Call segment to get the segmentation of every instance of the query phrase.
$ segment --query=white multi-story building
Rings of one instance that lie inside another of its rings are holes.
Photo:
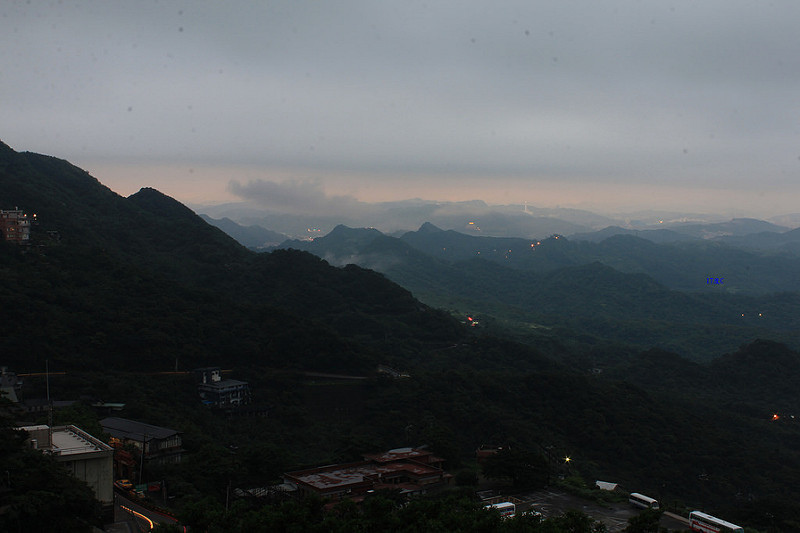
[[[37,425],[18,428],[26,431],[28,435],[26,442],[30,447],[51,455],[77,478],[87,483],[94,492],[96,498],[104,507],[113,505],[113,448],[73,425],[52,427],[45,425]]]

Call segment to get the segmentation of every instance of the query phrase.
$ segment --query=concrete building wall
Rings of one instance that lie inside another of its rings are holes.
[[[77,478],[87,483],[94,491],[96,499],[104,505],[113,505],[113,448],[75,426],[61,426],[51,428],[45,425],[22,427],[28,434],[28,445],[45,453],[51,454],[55,459]]]
[[[106,505],[113,503],[113,450],[102,455],[94,454],[92,456],[80,457],[75,457],[69,456],[56,458],[61,463],[77,478],[87,483],[94,492],[97,500]]]

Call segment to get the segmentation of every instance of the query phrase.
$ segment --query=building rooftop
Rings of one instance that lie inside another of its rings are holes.
[[[382,475],[397,472],[407,472],[416,476],[437,475],[441,473],[441,469],[418,463],[402,461],[403,462],[395,462],[372,467],[374,468],[372,470]]]
[[[289,472],[286,475],[302,483],[312,486],[317,489],[322,490],[337,486],[343,486],[353,484],[362,483],[367,476],[375,476],[374,467],[367,462],[354,463],[326,466],[308,470]]]
[[[165,439],[180,433],[173,429],[161,427],[117,417],[108,417],[99,421],[104,430],[115,437],[138,441],[148,441],[154,439]]]
[[[113,450],[111,447],[95,438],[82,431],[78,430],[73,426],[69,426],[60,430],[55,427],[52,436],[52,452],[62,456],[97,451]]]
[[[299,482],[310,486],[318,490],[322,490],[350,485],[360,484],[366,481],[378,483],[385,476],[395,473],[406,472],[416,477],[437,476],[444,472],[440,469],[415,462],[402,461],[385,464],[378,464],[368,461],[363,462],[326,466],[302,471],[288,472],[287,476]]]
[[[215,381],[214,382],[206,383],[199,384],[198,386],[202,388],[213,389],[222,389],[229,388],[244,387],[249,386],[248,382],[230,379]]]
[[[429,460],[440,461],[444,460],[433,457],[433,453],[427,450],[414,448],[397,448],[381,454],[374,454],[364,455],[365,459],[381,463],[393,462],[403,460],[418,460],[423,457],[428,458],[425,462],[433,462]]]
[[[328,465],[309,469],[284,473],[284,482],[294,484],[301,490],[311,491],[325,495],[346,495],[354,500],[369,491],[385,488],[398,489],[405,493],[424,492],[435,486],[448,483],[452,476],[441,468],[442,459],[436,457],[428,450],[412,448],[398,448],[384,453],[364,455],[364,461],[349,463]]]
[[[75,426],[63,426],[53,427],[51,432],[47,425],[37,425],[33,426],[26,426],[19,428],[28,432],[29,436],[37,441],[37,448],[50,451],[53,455],[66,456],[96,452],[113,451],[110,446]],[[48,445],[48,436],[51,440]]]

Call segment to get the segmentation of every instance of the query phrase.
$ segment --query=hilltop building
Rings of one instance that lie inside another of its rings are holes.
[[[113,448],[73,425],[52,427],[45,425],[19,427],[28,433],[26,442],[31,448],[40,450],[52,456],[72,473],[77,478],[87,483],[94,492],[96,498],[105,507],[110,508],[113,504]]]
[[[284,483],[296,488],[301,496],[314,493],[321,496],[339,500],[347,498],[357,501],[362,500],[368,492],[383,489],[394,489],[407,496],[422,494],[448,484],[453,477],[442,469],[444,460],[435,456],[428,450],[412,448],[399,448],[380,454],[372,454],[364,455],[364,460],[352,463],[329,465],[311,469],[289,472],[283,475]]]
[[[203,402],[208,405],[221,408],[237,407],[249,404],[251,400],[251,395],[249,385],[247,382],[229,379],[222,379],[221,374],[221,369],[218,367],[208,367],[194,370],[197,381],[198,392]]]
[[[28,242],[30,237],[30,221],[25,213],[17,208],[13,210],[0,210],[0,230],[3,240],[12,242],[21,243]],[[34,219],[37,215],[33,215]]]

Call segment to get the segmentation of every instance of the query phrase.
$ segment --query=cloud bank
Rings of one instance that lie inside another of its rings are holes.
[[[280,173],[319,176],[331,196],[398,198],[402,192],[431,190],[429,198],[464,199],[466,182],[473,197],[496,201],[499,189],[518,199],[539,188],[558,190],[561,203],[590,201],[598,188],[673,189],[672,198],[693,198],[701,191],[734,191],[726,197],[705,196],[706,205],[774,209],[800,201],[800,109],[796,95],[800,87],[800,3],[786,0],[763,3],[735,0],[653,2],[605,1],[510,1],[497,4],[476,0],[392,3],[345,0],[333,4],[300,0],[265,2],[115,2],[56,3],[9,1],[0,6],[0,111],[3,140],[15,148],[51,154],[120,176],[141,165],[221,169],[211,192],[226,193],[230,166],[261,168],[260,177]]]
[[[236,180],[231,180],[228,185],[228,191],[242,199],[259,205],[264,208],[274,212],[322,216],[348,214],[353,215],[366,214],[369,210],[369,205],[350,196],[335,196],[327,195],[320,180],[311,179],[301,180],[288,180],[280,182],[273,182],[259,179],[243,183]]]

